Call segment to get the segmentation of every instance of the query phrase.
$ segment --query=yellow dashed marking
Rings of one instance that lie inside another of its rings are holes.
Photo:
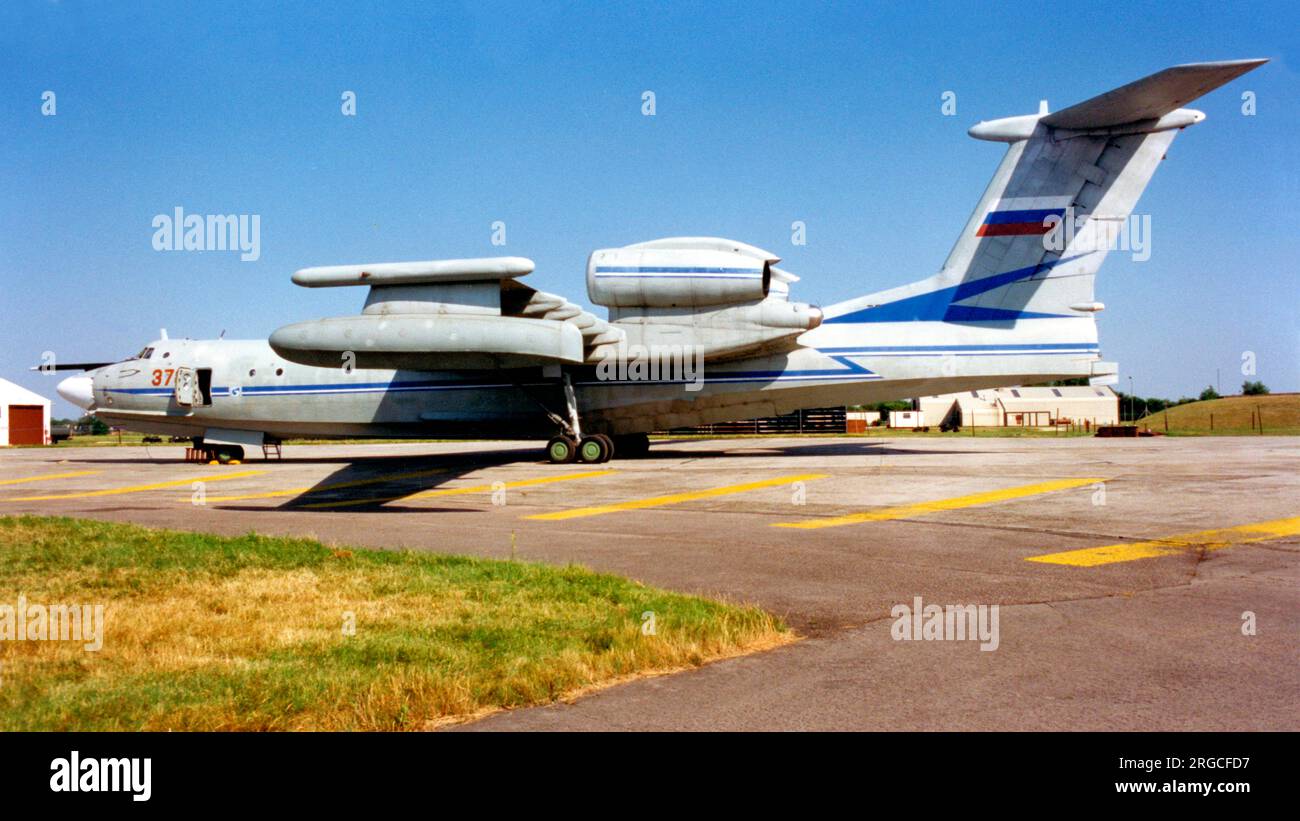
[[[253,470],[209,476],[199,476],[157,483],[94,491],[64,494],[22,497],[3,500],[12,502],[83,498],[125,494],[181,486],[188,486],[195,482],[216,482],[257,475],[266,471]]]
[[[0,485],[7,485],[77,477],[98,474],[103,471],[97,470],[85,470],[81,471],[60,473],[14,479],[10,479],[0,480]]]
[[[527,519],[554,521],[669,505],[690,501],[717,497],[788,484],[795,482],[827,478],[829,474],[802,474],[741,484],[731,485],[704,490],[665,495],[629,501],[528,516]]]
[[[1156,540],[1116,544],[1061,552],[1026,558],[1026,561],[1082,567],[1086,567],[1180,554],[1202,550],[1212,551],[1247,543],[1270,540],[1300,534],[1300,517],[1264,522],[1176,535]]]
[[[207,503],[295,496],[308,493],[381,484],[405,479],[424,478],[441,475],[448,475],[451,471],[445,467],[440,469],[384,475],[365,479],[352,480],[317,486],[312,485],[272,491],[216,497],[208,497]],[[188,498],[182,500],[189,502]]]
[[[812,519],[796,522],[775,523],[771,526],[806,529],[815,529],[878,521],[906,518],[940,511],[964,508],[1022,498],[1102,482],[1099,477],[1060,480],[1021,486],[928,502],[923,502],[823,519]]]
[[[494,483],[466,487],[428,490],[402,496],[382,497],[323,502],[304,505],[305,508],[330,508],[381,503],[391,501],[492,492],[497,489]],[[609,475],[617,472],[612,470],[604,470],[505,482],[501,483],[501,487],[508,489],[548,484],[558,482]]]

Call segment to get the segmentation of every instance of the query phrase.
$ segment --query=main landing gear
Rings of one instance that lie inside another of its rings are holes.
[[[548,459],[553,463],[571,463],[576,461],[586,463],[601,463],[611,460],[616,446],[611,438],[603,434],[593,434],[578,440],[564,433],[551,439],[548,443],[546,451]]]
[[[547,443],[546,454],[549,461],[556,464],[577,462],[588,463],[602,463],[608,461],[616,454],[623,458],[637,458],[645,456],[649,449],[649,440],[647,435],[643,433],[610,437],[604,434],[594,434],[577,441],[567,434],[559,434]]]
[[[569,375],[565,373],[562,377],[566,415],[562,417],[554,413],[539,401],[543,409],[562,432],[548,441],[545,452],[548,460],[555,465],[577,462],[592,464],[607,462],[617,453],[621,456],[635,457],[644,456],[649,450],[649,440],[646,434],[634,434],[611,437],[602,433],[586,435],[582,433],[576,398]]]

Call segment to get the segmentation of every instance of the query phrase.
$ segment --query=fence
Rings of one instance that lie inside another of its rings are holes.
[[[678,428],[656,432],[682,435],[789,434],[814,433],[846,433],[846,409],[842,407],[806,409],[785,415]]]

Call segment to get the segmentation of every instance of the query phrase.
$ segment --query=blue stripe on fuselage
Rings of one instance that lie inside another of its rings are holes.
[[[824,324],[924,321],[971,322],[1042,318],[1074,318],[1069,315],[1030,312],[1007,309],[955,305],[954,303],[982,294],[1008,284],[1029,278],[1087,255],[1079,254],[979,279],[966,281],[959,284],[877,305],[826,319]]]

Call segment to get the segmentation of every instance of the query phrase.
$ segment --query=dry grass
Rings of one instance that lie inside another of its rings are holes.
[[[1300,394],[1272,394],[1256,396],[1233,396],[1181,405],[1140,419],[1138,425],[1156,431],[1164,431],[1167,417],[1169,433],[1174,434],[1243,434],[1258,433],[1257,422],[1252,423],[1252,415],[1263,420],[1264,432],[1274,434],[1294,434],[1300,432]],[[1209,428],[1212,413],[1214,429]]]
[[[0,517],[0,604],[15,604],[20,592],[33,604],[105,604],[105,646],[94,653],[71,641],[0,641],[0,729],[392,730],[425,728],[501,709],[553,701],[642,675],[672,671],[789,642],[793,637],[777,620],[761,611],[658,590],[624,579],[579,568],[423,554],[336,549],[310,540],[247,536],[234,539],[72,519]],[[655,612],[656,634],[642,634],[642,613]],[[355,635],[343,634],[346,613],[355,614]]]

